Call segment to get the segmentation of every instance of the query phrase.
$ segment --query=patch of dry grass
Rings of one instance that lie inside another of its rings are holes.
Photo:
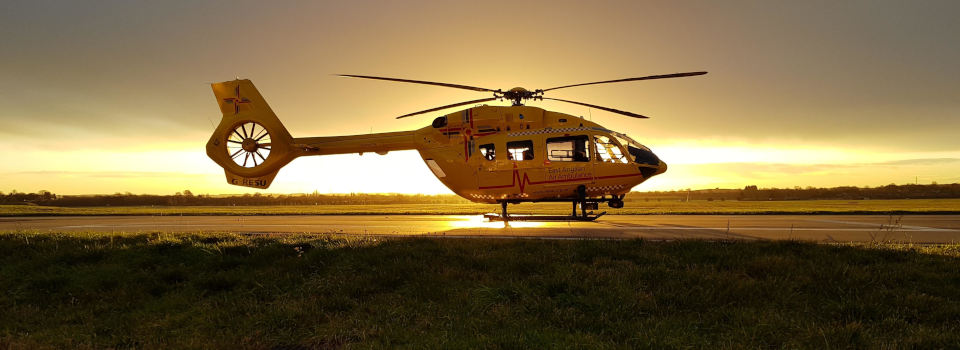
[[[270,349],[393,348],[954,348],[960,345],[960,247],[882,244],[829,245],[789,241],[770,242],[465,240],[461,239],[387,239],[329,235],[257,237],[220,233],[145,234],[0,232],[0,348]]]

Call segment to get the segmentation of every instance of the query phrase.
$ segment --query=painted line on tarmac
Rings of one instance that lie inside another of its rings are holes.
[[[808,219],[807,221],[819,222],[828,223],[836,223],[852,225],[870,226],[877,227],[876,231],[877,230],[883,230],[888,229],[893,230],[895,227],[895,225],[869,223],[848,221],[830,220],[824,220]],[[902,231],[906,229],[911,229],[921,231],[939,231],[954,232],[957,230],[950,229],[936,228],[920,226],[901,225],[896,231]]]
[[[403,226],[391,225],[353,225],[331,224],[245,224],[241,227],[237,226],[210,224],[120,224],[116,225],[78,225],[51,227],[46,229],[67,228],[76,229],[99,228],[123,228],[140,227],[147,228],[170,227],[182,228],[187,227],[213,227],[231,229],[274,227],[293,227],[297,228],[322,227],[334,227],[342,229],[369,229],[374,228],[407,229]],[[846,232],[876,232],[878,229],[858,228],[823,228],[783,227],[688,227],[662,226],[618,227],[595,227],[583,226],[574,229],[609,231],[621,231],[625,230],[638,231],[661,231],[665,230],[676,231],[708,230],[723,231],[807,231]],[[496,230],[501,229],[532,230],[546,230],[569,229],[568,227],[558,226],[556,227],[521,227],[444,227],[445,230],[470,229],[475,229],[479,228]],[[895,232],[960,232],[960,230],[910,226],[899,229]]]

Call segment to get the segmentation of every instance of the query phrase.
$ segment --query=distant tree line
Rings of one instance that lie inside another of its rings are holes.
[[[265,205],[330,205],[387,204],[462,204],[470,202],[456,195],[438,195],[370,194],[355,193],[347,194],[320,194],[316,192],[309,194],[277,195],[263,195],[259,193],[227,196],[219,195],[215,196],[202,194],[196,195],[188,190],[172,195],[138,195],[130,193],[116,193],[112,195],[66,195],[58,196],[46,191],[27,194],[14,191],[7,195],[0,192],[0,204],[16,204],[33,203],[39,205],[71,207],[92,206],[242,206]]]
[[[196,195],[188,190],[171,195],[138,195],[127,192],[110,195],[57,195],[44,190],[33,193],[25,193],[14,190],[8,193],[0,192],[0,204],[29,204],[70,207],[95,206],[243,206],[266,205],[364,205],[409,204],[467,204],[468,200],[453,194],[442,195],[368,194],[361,193],[339,194],[303,194],[281,195],[263,195],[259,193],[238,195]],[[801,187],[787,188],[759,188],[755,186],[747,186],[743,189],[717,189],[633,192],[624,199],[629,202],[648,201],[675,201],[696,200],[717,201],[736,200],[747,201],[770,200],[805,200],[828,199],[851,200],[880,199],[917,199],[960,198],[960,184],[933,184],[926,185],[890,185],[875,187],[864,187],[848,186],[828,188]]]
[[[0,191],[0,204],[17,204],[43,202],[58,199],[57,195],[45,190],[43,190],[33,193],[18,192],[17,190],[13,190],[6,194]]]
[[[638,201],[663,200],[680,201],[688,199],[695,200],[738,200],[747,201],[770,200],[824,200],[828,199],[845,200],[890,199],[921,199],[960,198],[960,183],[938,185],[934,183],[925,185],[908,184],[904,185],[891,184],[877,187],[866,187],[846,186],[829,188],[801,187],[797,186],[793,188],[759,188],[753,185],[747,186],[743,189],[716,189],[642,192],[627,196],[627,200]]]

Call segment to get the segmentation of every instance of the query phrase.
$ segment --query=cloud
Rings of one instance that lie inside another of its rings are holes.
[[[835,164],[798,164],[754,162],[710,163],[706,164],[692,165],[712,169],[722,168],[725,169],[748,169],[749,172],[760,173],[787,174],[793,175],[804,174],[813,174],[824,175],[846,173],[850,170],[868,168],[876,168],[910,166],[936,166],[943,165],[960,164],[960,158],[928,158],[924,159],[909,159],[883,162],[863,163]]]
[[[78,171],[29,171],[27,172],[17,172],[4,174],[0,176],[21,176],[44,177],[74,177],[97,178],[129,178],[133,179],[142,178],[199,178],[207,176],[207,174],[201,174],[178,172],[149,172],[127,171],[102,171],[98,172],[92,171],[88,172]]]
[[[879,163],[873,163],[879,165],[932,165],[953,164],[960,163],[960,159],[956,158],[930,158],[926,159],[914,159],[902,160]]]

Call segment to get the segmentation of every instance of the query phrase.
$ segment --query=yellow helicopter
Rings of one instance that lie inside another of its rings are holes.
[[[648,118],[638,114],[579,102],[543,97],[549,91],[585,85],[698,76],[708,72],[690,72],[569,85],[533,91],[518,87],[506,91],[443,83],[356,75],[339,75],[346,77],[431,85],[492,93],[492,97],[443,106],[397,117],[403,118],[465,105],[475,105],[471,108],[437,117],[430,125],[418,130],[345,136],[293,138],[249,79],[211,84],[224,117],[206,145],[207,155],[225,170],[227,182],[234,185],[265,189],[269,187],[280,169],[297,157],[371,152],[384,155],[391,151],[417,150],[428,167],[441,182],[456,194],[477,203],[501,204],[501,214],[486,214],[489,220],[567,220],[592,221],[605,213],[593,214],[586,211],[598,210],[599,203],[606,203],[612,208],[623,208],[623,197],[635,186],[667,170],[667,166],[648,148],[627,136],[583,118],[524,105],[527,100],[552,100],[575,104],[636,118]],[[507,205],[523,202],[573,202],[572,216],[508,216]],[[509,100],[512,106],[493,106],[482,103]]]

